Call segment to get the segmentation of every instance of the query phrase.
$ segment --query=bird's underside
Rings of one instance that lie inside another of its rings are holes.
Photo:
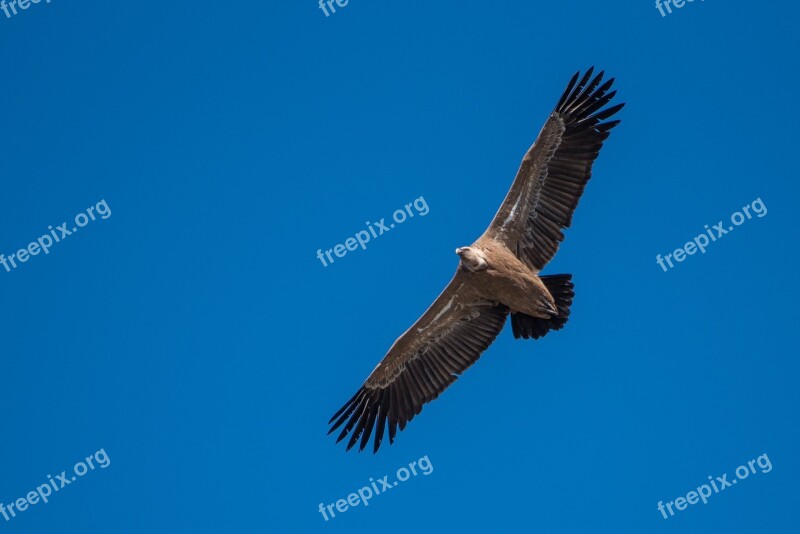
[[[561,230],[570,226],[574,210],[591,175],[592,165],[610,131],[619,121],[608,121],[624,104],[607,107],[617,91],[609,91],[614,79],[601,84],[603,72],[592,78],[593,68],[574,75],[533,145],[526,154],[510,190],[486,232],[472,246],[456,249],[460,262],[453,279],[425,313],[396,341],[356,393],[330,420],[330,433],[342,427],[337,442],[349,436],[347,450],[358,444],[363,451],[374,432],[374,452],[380,447],[387,427],[390,444],[424,405],[434,399],[479,358],[500,332],[510,314],[515,338],[538,338],[566,324],[573,298],[571,275],[538,276],[540,272],[555,254],[564,237]]]

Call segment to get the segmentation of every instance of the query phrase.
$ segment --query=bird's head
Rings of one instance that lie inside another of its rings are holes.
[[[488,262],[485,255],[481,250],[470,247],[460,247],[455,250],[456,254],[460,257],[460,264],[469,271],[482,271],[488,269]]]

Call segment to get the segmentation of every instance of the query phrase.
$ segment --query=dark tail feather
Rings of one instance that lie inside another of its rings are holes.
[[[571,305],[573,301],[574,294],[571,274],[542,276],[541,280],[550,292],[555,301],[558,313],[549,319],[542,319],[519,313],[511,313],[511,320],[514,338],[531,338],[538,339],[544,336],[551,330],[559,330],[565,325],[569,317]]]

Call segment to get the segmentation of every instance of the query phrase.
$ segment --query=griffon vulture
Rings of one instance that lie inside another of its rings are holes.
[[[625,105],[607,106],[617,91],[610,91],[613,78],[602,84],[603,72],[593,78],[591,67],[582,77],[578,71],[572,78],[531,148],[526,153],[510,190],[486,232],[472,245],[455,249],[460,261],[453,279],[425,313],[397,339],[357,392],[330,420],[330,433],[344,425],[337,442],[350,435],[347,450],[360,442],[359,450],[363,450],[374,432],[374,453],[380,448],[387,425],[390,444],[398,429],[403,430],[408,422],[441,393],[478,359],[501,331],[510,313],[514,338],[540,338],[550,331],[562,328],[568,319],[573,298],[573,286],[570,274],[539,276],[540,272],[556,253],[564,236],[561,230],[570,226],[574,211],[591,175],[592,166],[605,140],[620,120],[606,121]]]

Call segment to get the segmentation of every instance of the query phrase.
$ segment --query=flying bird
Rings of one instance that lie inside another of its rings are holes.
[[[374,453],[380,448],[387,426],[390,444],[424,405],[436,398],[481,356],[501,331],[510,313],[514,338],[538,339],[552,330],[560,330],[568,320],[574,293],[570,274],[539,276],[540,272],[555,255],[564,236],[561,230],[570,226],[574,211],[590,177],[593,164],[610,132],[620,121],[609,120],[624,104],[607,107],[617,92],[610,90],[614,78],[602,83],[603,72],[592,78],[594,68],[580,75],[580,71],[573,76],[531,148],[526,153],[510,190],[486,232],[472,245],[455,249],[460,261],[453,279],[423,315],[397,339],[354,396],[331,418],[329,434],[344,425],[336,443],[350,435],[347,450],[359,443],[359,450],[364,450],[374,432]]]

